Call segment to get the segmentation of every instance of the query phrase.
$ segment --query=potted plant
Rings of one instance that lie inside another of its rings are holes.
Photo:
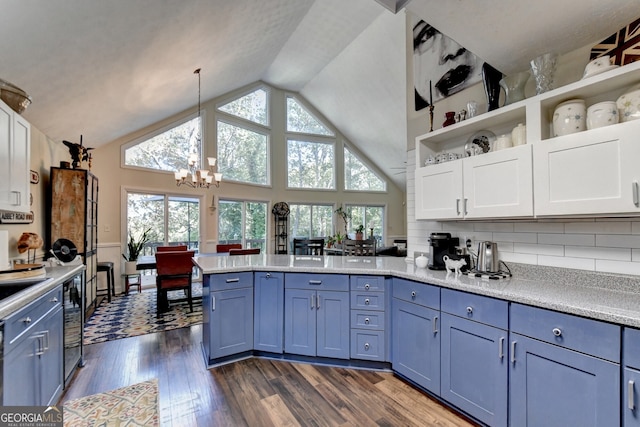
[[[355,228],[355,234],[356,240],[363,240],[363,234],[364,226],[361,224]]]
[[[334,237],[335,238],[336,246],[337,247],[340,245],[342,245],[342,242],[345,236],[344,236],[339,232],[337,232]]]
[[[150,233],[152,228],[149,228],[143,231],[138,240],[134,237],[133,233],[129,232],[129,239],[127,245],[127,249],[128,255],[122,254],[122,255],[125,260],[125,274],[130,275],[136,274],[136,263],[140,254],[141,254],[144,248],[145,244],[149,242],[151,238]]]
[[[342,206],[333,211],[336,213],[341,217],[344,223],[345,235],[349,234],[347,230],[348,224],[352,218],[351,214],[345,210],[344,210]]]
[[[327,248],[332,248],[336,240],[334,236],[328,236],[327,239]]]

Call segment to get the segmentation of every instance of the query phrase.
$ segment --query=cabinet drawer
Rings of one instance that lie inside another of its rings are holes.
[[[620,361],[621,327],[603,322],[548,310],[512,303],[510,309],[510,331],[560,346],[619,363]]]
[[[375,330],[385,330],[385,313],[380,311],[351,310],[351,328],[357,328]]]
[[[625,326],[623,334],[623,361],[625,366],[633,367],[640,370],[640,330],[626,327]]]
[[[400,279],[394,278],[392,286],[393,288],[393,297],[399,299],[439,310],[440,308],[440,288],[435,286],[416,282],[404,279]]]
[[[385,340],[384,339],[384,331],[373,331],[351,330],[351,353],[350,357],[353,359],[362,359],[383,361],[384,359]]]
[[[9,351],[9,346],[13,344],[21,335],[35,325],[37,321],[47,314],[51,310],[62,306],[62,284],[45,294],[13,314],[5,321],[5,352]]]
[[[211,291],[217,291],[249,287],[253,286],[253,272],[241,272],[239,273],[224,273],[211,275]]]
[[[289,273],[285,275],[285,288],[309,289],[316,290],[349,291],[349,275],[331,274],[318,274],[296,273]]]
[[[373,292],[351,291],[351,308],[354,309],[379,310],[384,310],[385,300],[383,293]]]
[[[351,290],[353,291],[357,290],[362,291],[384,292],[385,288],[384,286],[385,280],[385,276],[350,276],[350,282]]]
[[[504,329],[508,329],[508,302],[488,297],[447,289],[442,289],[441,294],[441,311],[471,320]]]

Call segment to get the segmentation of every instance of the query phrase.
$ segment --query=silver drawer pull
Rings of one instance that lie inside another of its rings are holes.
[[[470,306],[466,307],[466,309],[467,313],[471,315],[473,312],[473,308]]]
[[[554,336],[558,337],[562,336],[562,330],[559,328],[553,328],[552,332]]]
[[[411,297],[414,298],[415,298],[417,294],[416,291],[412,291],[411,293]]]
[[[52,298],[50,302],[54,303],[58,303],[59,301],[57,297],[53,297],[55,298]]]
[[[270,273],[266,273],[266,278],[270,278],[271,276],[271,274]]]
[[[364,323],[368,325],[370,323],[370,319],[368,317],[364,319]]]
[[[228,279],[227,278],[226,283],[234,283],[239,282],[239,278],[234,278],[232,279]]]
[[[516,360],[516,345],[517,341],[512,341],[511,346],[511,362],[515,364]]]
[[[317,295],[317,309],[320,309],[321,307],[321,299],[320,295]]]
[[[213,296],[211,298],[211,310],[214,311],[215,311],[216,307],[216,298],[217,297]]]
[[[366,283],[368,284],[365,284],[364,288],[365,290],[369,290],[370,288],[370,284]]]
[[[436,334],[438,333],[438,316],[435,316],[433,322],[433,333]]]
[[[367,350],[369,350],[370,346],[370,345],[369,343],[365,343],[364,345],[364,349]]]
[[[314,295],[311,295],[310,298],[310,308],[313,310],[315,308],[314,303],[315,300]]]
[[[627,404],[629,409],[633,411],[635,409],[634,396],[634,381],[629,379],[628,384],[628,388],[627,392],[628,396],[628,400]]]
[[[27,324],[31,323],[32,319],[29,317],[27,317],[22,320],[23,322],[23,323]]]
[[[639,185],[637,181],[633,181],[632,184],[632,190],[633,202],[636,207],[640,207],[639,192]]]
[[[370,304],[370,300],[371,299],[367,298],[364,300],[364,304],[366,305],[369,305]]]
[[[309,280],[308,284],[309,283],[311,285],[321,285],[322,283],[322,281],[320,280]]]
[[[499,358],[501,361],[504,357],[504,344],[505,338],[503,337],[502,336],[499,340]]]

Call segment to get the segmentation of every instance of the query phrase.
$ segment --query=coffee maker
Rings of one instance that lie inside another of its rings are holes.
[[[431,249],[430,248],[428,268],[434,270],[445,270],[445,264],[443,258],[446,255],[451,256],[456,254],[456,248],[459,244],[459,238],[455,237],[451,237],[451,233],[431,233],[429,238]]]

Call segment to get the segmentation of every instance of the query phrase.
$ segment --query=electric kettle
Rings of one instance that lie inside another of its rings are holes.
[[[478,247],[476,270],[482,273],[496,273],[500,271],[499,263],[497,243],[489,241],[482,242],[479,242]]]

